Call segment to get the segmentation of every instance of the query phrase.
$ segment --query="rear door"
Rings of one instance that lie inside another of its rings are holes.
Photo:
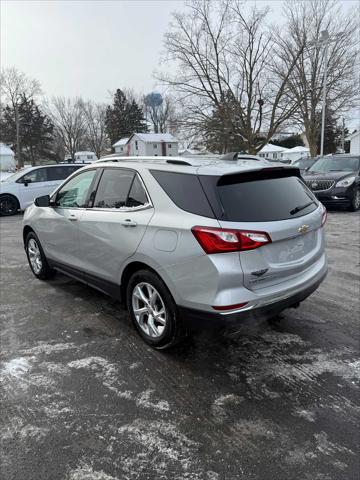
[[[219,219],[221,227],[248,231],[265,232],[271,237],[271,242],[256,249],[240,252],[239,256],[244,278],[244,285],[251,290],[256,290],[266,287],[280,284],[306,271],[323,253],[323,234],[321,226],[323,212],[314,196],[296,175],[284,176],[268,172],[257,173],[252,174],[234,175],[221,177],[216,187],[218,196],[223,210],[223,218]]]
[[[117,167],[115,168],[105,168],[99,182],[92,208],[86,209],[79,223],[79,244],[80,248],[79,255],[82,270],[96,277],[118,284],[121,267],[125,260],[134,254],[143,236],[154,211],[149,197],[139,174],[132,170]]]

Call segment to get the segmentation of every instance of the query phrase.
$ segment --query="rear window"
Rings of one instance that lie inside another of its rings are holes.
[[[214,218],[214,214],[207,199],[199,179],[196,175],[152,170],[151,173],[172,201],[181,209],[191,213],[211,218]]]
[[[260,222],[284,220],[305,215],[315,210],[318,204],[314,196],[301,180],[296,176],[290,176],[279,178],[266,178],[241,181],[241,175],[220,177],[216,187],[223,210],[224,215],[222,219],[237,222]]]

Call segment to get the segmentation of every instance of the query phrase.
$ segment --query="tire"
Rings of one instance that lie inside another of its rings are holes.
[[[360,188],[359,188],[354,189],[354,190],[351,202],[349,209],[351,211],[355,211],[359,210],[360,206]]]
[[[140,270],[132,275],[127,286],[127,292],[126,296],[127,304],[133,324],[141,337],[150,346],[157,349],[164,349],[169,348],[179,343],[184,339],[185,333],[183,325],[179,317],[176,305],[171,295],[163,281],[154,273],[148,270]],[[141,314],[135,311],[141,309]]]
[[[20,207],[18,200],[15,196],[8,194],[4,194],[0,196],[0,215],[4,216],[8,216],[15,215],[18,211]]]
[[[40,242],[38,238],[34,232],[30,232],[27,236],[25,242],[25,247],[29,265],[34,275],[38,278],[43,280],[51,278],[55,275],[55,270],[50,267],[49,266]]]

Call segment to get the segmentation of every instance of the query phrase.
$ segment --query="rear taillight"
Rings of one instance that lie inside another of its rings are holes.
[[[327,211],[325,207],[323,205],[324,210],[322,214],[322,219],[321,226],[324,226],[327,220]]]
[[[192,232],[204,251],[208,254],[242,251],[250,250],[258,248],[266,244],[271,243],[271,239],[268,234],[264,232],[226,229],[209,227],[196,226],[192,228]]]

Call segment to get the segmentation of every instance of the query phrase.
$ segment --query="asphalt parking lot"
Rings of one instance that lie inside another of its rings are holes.
[[[279,321],[248,323],[226,336],[198,335],[171,353],[154,351],[143,343],[132,328],[127,313],[114,301],[86,286],[60,275],[50,282],[42,282],[33,277],[28,267],[21,239],[21,215],[0,219],[1,251],[1,464],[0,477],[5,480],[239,480],[354,480],[359,478],[359,398],[360,374],[359,345],[359,214],[340,211],[329,212],[327,227],[329,274],[319,290],[297,309],[287,310]]]

